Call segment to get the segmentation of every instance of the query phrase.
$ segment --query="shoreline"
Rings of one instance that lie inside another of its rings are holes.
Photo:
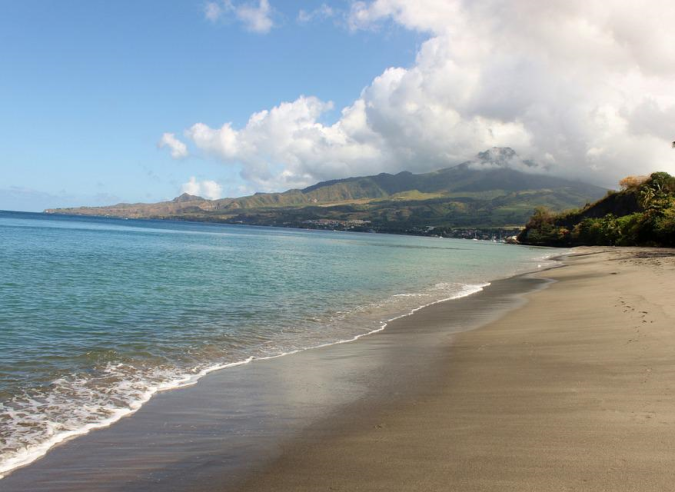
[[[312,490],[410,490],[515,491],[602,490],[651,491],[670,490],[674,478],[675,406],[672,378],[675,373],[675,333],[672,329],[675,312],[669,294],[675,286],[675,251],[644,248],[577,248],[564,261],[566,266],[534,275],[551,279],[549,287],[526,294],[527,302],[481,328],[456,335],[441,375],[436,380],[417,380],[423,391],[391,406],[382,405],[369,416],[350,415],[337,422],[323,421],[287,446],[275,462],[251,476],[239,490],[307,491]]]
[[[21,468],[16,469],[6,476],[0,483],[9,490],[15,490],[11,487],[26,488],[27,483],[34,490],[40,490],[40,484],[45,483],[49,476],[58,475],[64,473],[58,469],[71,467],[82,457],[83,449],[86,453],[101,454],[97,450],[109,437],[118,444],[128,445],[129,434],[125,434],[124,427],[134,428],[140,414],[147,415],[161,415],[167,411],[171,413],[172,405],[182,407],[193,397],[190,392],[203,395],[209,391],[203,389],[211,378],[216,382],[210,386],[218,385],[218,379],[225,380],[224,385],[232,384],[232,380],[238,377],[239,372],[226,376],[217,373],[227,373],[233,370],[240,369],[236,366],[246,365],[250,369],[253,365],[241,364],[234,364],[226,371],[213,371],[206,377],[200,380],[199,385],[181,387],[181,392],[166,391],[156,393],[151,400],[133,413],[117,420],[114,425],[96,429],[89,433],[63,443],[49,450],[49,452],[30,464]],[[401,323],[402,319],[418,317],[422,313],[435,307],[449,304],[453,307],[445,307],[445,311],[462,305],[462,301],[477,296],[472,292],[465,293],[468,297],[459,295],[450,299],[442,299],[413,309],[408,313],[394,318],[385,322],[381,328],[371,333],[366,333],[349,340],[345,340],[293,353],[293,357],[299,357],[298,361],[285,364],[291,366],[303,365],[303,359],[312,359],[311,364],[321,364],[324,356],[323,351],[332,352],[348,344],[354,347],[347,351],[346,358],[351,359],[361,357],[363,352],[369,350],[368,345],[379,345],[379,337],[365,337],[374,334],[383,335],[382,330],[387,329],[386,333],[390,331],[390,324],[394,328],[389,334],[389,345],[397,345],[402,335],[400,328],[396,330],[396,325]],[[280,361],[288,358],[281,356],[276,356],[263,359],[256,359],[256,365],[262,366],[266,363]],[[284,432],[280,433],[280,441],[294,436],[297,430],[304,427],[305,423],[298,423],[297,428],[288,434]],[[513,282],[527,274],[521,274],[514,277],[498,280],[497,284]],[[387,358],[392,347],[385,349],[378,348],[379,354],[379,359]],[[337,406],[346,404],[343,402],[333,402],[325,406],[331,411]],[[476,326],[476,320],[470,321],[471,313],[466,312],[467,318],[464,322],[472,325],[470,329]],[[351,390],[345,399],[348,400],[363,396]],[[107,479],[102,479],[98,490],[107,490]],[[69,483],[68,487],[62,490],[78,490],[74,483]],[[447,327],[443,326],[440,333],[443,338],[447,337]],[[392,361],[379,360],[378,365],[391,365]],[[321,415],[311,415],[312,421],[321,420]],[[337,374],[345,368],[330,370]],[[383,389],[374,389],[376,397]],[[167,409],[160,409],[159,405],[168,404]],[[353,344],[347,343],[358,339],[361,343]],[[143,460],[143,453],[138,451],[138,458]],[[222,400],[210,403],[217,405],[222,404]],[[190,487],[174,489],[177,490],[189,490]],[[295,409],[287,408],[288,412],[292,414]],[[135,483],[137,479],[131,479],[129,483]],[[439,334],[435,332],[434,336],[435,341]],[[351,361],[352,365],[362,364],[362,362],[355,363]],[[146,490],[145,485],[137,490]],[[363,344],[367,338],[371,343]],[[257,373],[266,371],[263,367]],[[257,385],[266,386],[258,381]],[[44,490],[55,490],[51,487]],[[118,426],[123,428],[118,432]],[[86,474],[90,472],[79,470]],[[135,490],[132,485],[130,490]],[[260,458],[256,454],[255,459]],[[388,384],[392,386],[391,380]]]
[[[420,233],[402,232],[391,230],[372,231],[344,229],[314,228],[295,226],[252,224],[247,224],[236,222],[230,222],[195,220],[175,218],[128,217],[111,215],[72,214],[43,211],[39,212],[0,210],[0,213],[23,214],[28,214],[52,217],[64,217],[72,219],[82,218],[87,219],[120,220],[129,220],[143,222],[150,222],[184,224],[194,224],[218,226],[231,226],[267,229],[292,230],[310,232],[323,232],[328,233],[341,232],[361,234],[374,234],[398,236],[419,237],[436,238],[437,236]],[[504,231],[518,229],[519,225],[506,225],[502,227],[480,227],[476,229],[487,230],[491,229]],[[448,236],[443,236],[442,239],[452,239],[473,240],[473,238]],[[551,249],[570,249],[570,247],[544,246],[534,246]],[[491,242],[487,239],[477,239],[478,241]],[[505,241],[498,241],[504,244]],[[521,246],[530,246],[524,244]]]
[[[205,368],[194,374],[186,374],[181,378],[165,382],[148,390],[144,396],[127,409],[120,409],[108,418],[99,422],[88,424],[79,429],[70,431],[55,435],[51,440],[43,442],[25,455],[21,455],[5,462],[0,469],[0,483],[7,476],[40,460],[55,448],[93,432],[111,427],[123,419],[131,417],[158,394],[183,389],[197,384],[206,376],[215,372],[256,362],[272,360],[305,352],[355,342],[365,337],[372,336],[385,330],[389,324],[395,321],[412,315],[421,310],[437,304],[464,298],[480,292],[491,284],[489,282],[480,284],[465,284],[463,290],[450,297],[438,299],[411,309],[407,312],[382,321],[379,327],[346,339],[341,339],[277,354],[260,357],[251,356],[242,360],[218,364]],[[516,275],[515,277],[532,274],[536,272],[527,272]],[[544,258],[542,261],[556,261],[556,258]],[[545,269],[558,267],[556,264]]]

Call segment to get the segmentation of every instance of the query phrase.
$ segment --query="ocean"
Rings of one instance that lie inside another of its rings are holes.
[[[492,281],[547,266],[551,250],[469,240],[162,221],[74,217],[0,211],[0,475],[32,462],[58,443],[112,423],[136,411],[157,392],[194,384],[206,373],[261,359],[279,357],[326,345],[349,342],[386,328],[387,322],[431,304],[476,293]]]

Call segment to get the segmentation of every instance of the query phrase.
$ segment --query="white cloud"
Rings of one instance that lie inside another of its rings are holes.
[[[247,29],[253,32],[262,33],[266,33],[270,31],[274,24],[270,16],[271,12],[270,6],[268,0],[260,0],[258,6],[256,7],[246,4],[235,8],[236,15],[239,20],[242,21]]]
[[[210,21],[214,22],[218,20],[223,14],[223,7],[219,3],[215,2],[207,2],[204,8],[204,14],[206,18]]]
[[[199,196],[205,198],[214,200],[222,197],[222,186],[216,182],[207,180],[199,181],[193,175],[189,180],[189,181],[183,184],[181,188],[181,193],[187,193],[191,195]]]
[[[269,32],[274,26],[272,18],[272,10],[268,0],[260,0],[256,3],[239,3],[235,4],[232,0],[222,0],[220,1],[210,1],[205,6],[204,13],[206,18],[211,21],[215,22],[225,15],[230,14],[242,23],[246,29],[252,32],[264,34]]]
[[[167,132],[163,134],[160,140],[157,144],[159,148],[169,148],[172,158],[177,159],[181,159],[187,157],[189,154],[186,145],[175,137],[175,134]]]
[[[229,123],[215,129],[199,122],[185,132],[200,150],[230,164],[242,165],[244,180],[260,189],[281,189],[331,178],[399,170],[424,171],[458,163],[494,146],[512,146],[521,156],[545,163],[553,173],[610,184],[626,174],[642,174],[660,169],[675,172],[675,156],[668,143],[675,138],[675,21],[675,3],[668,0],[654,0],[648,8],[622,0],[551,0],[543,3],[526,0],[378,0],[353,3],[347,24],[353,29],[381,28],[388,22],[428,34],[411,67],[389,67],[371,82],[333,124],[323,122],[332,103],[305,96],[252,115],[246,125],[239,128]]]
[[[375,27],[378,22],[390,18],[409,29],[439,33],[447,29],[448,23],[452,23],[454,17],[460,15],[464,2],[453,0],[418,0],[411,2],[404,0],[380,0],[372,2],[358,1],[352,3],[349,18],[349,26],[353,29],[365,29]],[[494,17],[498,13],[494,12],[490,17]]]
[[[314,10],[308,11],[301,9],[298,14],[297,21],[300,23],[307,23],[318,20],[324,20],[334,16],[336,12],[328,5],[324,3],[321,6]]]

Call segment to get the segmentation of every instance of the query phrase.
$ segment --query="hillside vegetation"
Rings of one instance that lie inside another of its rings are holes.
[[[50,213],[136,218],[169,219],[301,227],[319,227],[341,228],[348,224],[350,229],[414,233],[431,228],[483,227],[493,228],[522,226],[537,206],[544,206],[556,211],[578,206],[602,196],[606,190],[596,186],[551,176],[545,172],[537,173],[537,164],[520,160],[511,148],[495,148],[480,154],[473,160],[453,167],[422,174],[406,172],[325,181],[301,190],[295,189],[280,193],[258,193],[247,197],[210,200],[185,194],[171,201],[149,204],[121,204],[104,207],[87,207],[46,210]],[[514,161],[526,172],[514,169]]]
[[[628,177],[620,182],[622,190],[615,192],[610,192],[603,199],[577,210],[570,210],[556,214],[543,207],[537,209],[518,238],[519,242],[526,244],[553,246],[599,245],[638,246],[675,246],[675,178],[664,172],[658,172],[645,177]]]

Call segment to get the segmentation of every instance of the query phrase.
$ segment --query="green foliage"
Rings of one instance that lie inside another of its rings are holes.
[[[649,180],[646,184],[651,187],[660,191],[671,194],[675,192],[675,177],[672,176],[665,172],[656,172],[651,175]]]
[[[643,213],[636,213],[617,218],[616,218],[620,233],[620,237],[616,239],[616,246],[634,246],[639,244],[639,236],[641,228],[641,222],[643,217]]]
[[[664,172],[654,173],[645,180],[631,186],[624,186],[624,190],[607,196],[603,199],[580,210],[572,210],[553,215],[545,210],[536,210],[519,238],[522,243],[553,246],[590,245],[644,246],[675,246],[675,178]]]
[[[560,226],[556,223],[556,216],[547,207],[537,207],[534,213],[528,222],[525,230],[518,239],[522,242],[538,245],[565,245],[569,240],[570,232],[567,228]]]
[[[675,207],[672,206],[664,211],[654,222],[654,234],[658,242],[663,245],[672,247],[675,246]]]
[[[613,214],[609,214],[604,217],[596,219],[590,218],[586,218],[574,227],[571,238],[575,242],[591,245],[614,245],[620,235],[619,230],[619,226],[616,218]]]

